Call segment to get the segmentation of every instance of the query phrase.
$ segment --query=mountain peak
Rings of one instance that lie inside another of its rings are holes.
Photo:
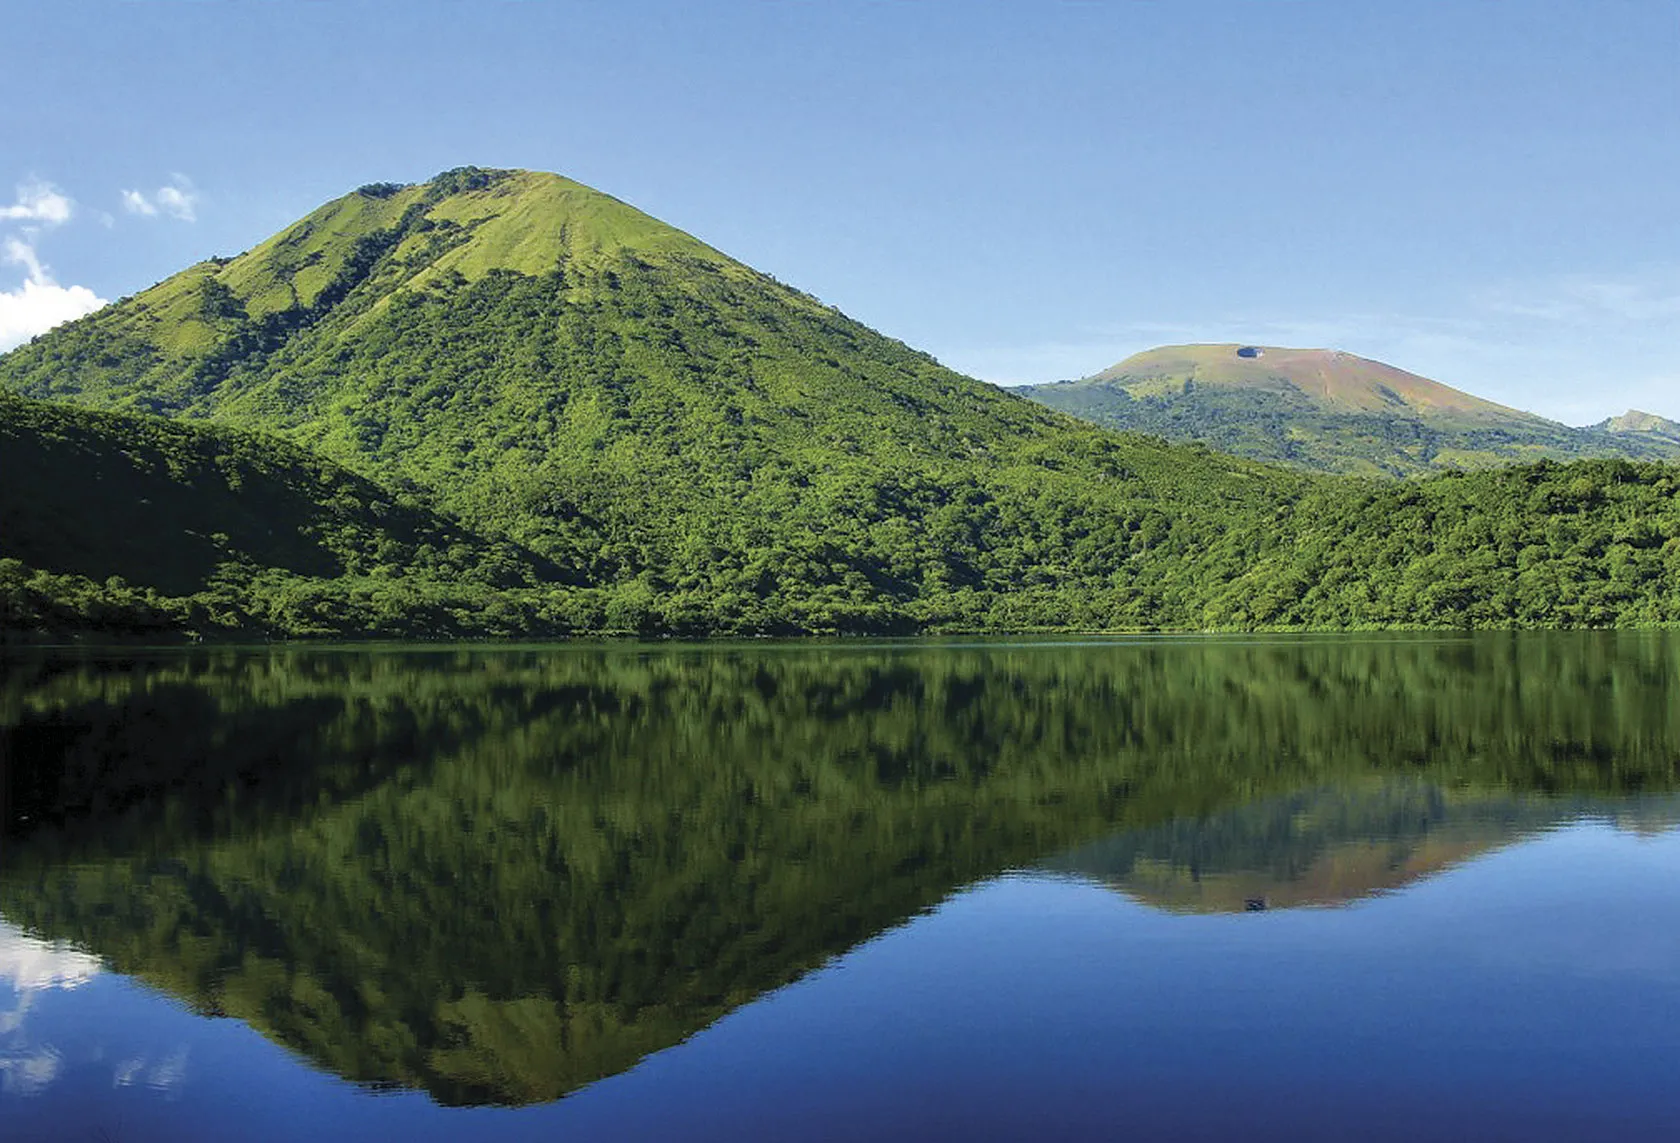
[[[248,368],[313,330],[352,339],[400,298],[410,300],[473,285],[496,273],[538,278],[561,271],[574,280],[637,266],[704,271],[736,284],[759,276],[689,235],[605,193],[555,173],[470,167],[447,170],[422,183],[370,183],[334,199],[237,257],[204,260],[120,303],[58,329],[47,341],[100,343],[99,355],[124,362],[120,369],[64,369],[27,346],[7,358],[33,375],[19,387],[43,397],[89,395],[114,381],[126,393],[121,403],[152,412],[199,408],[229,374]]]
[[[624,250],[659,260],[678,254],[720,264],[729,260],[703,243],[611,196],[558,174],[525,170],[458,167],[416,184],[372,183],[332,201],[214,272],[254,314],[312,304],[335,277],[361,259],[388,254],[411,271],[404,285],[421,288],[457,276],[472,282],[495,270],[537,275],[550,272],[564,261],[596,261]]]
[[[1680,441],[1680,423],[1655,414],[1635,409],[1631,409],[1622,415],[1610,418],[1592,427],[1613,433],[1647,433]]]

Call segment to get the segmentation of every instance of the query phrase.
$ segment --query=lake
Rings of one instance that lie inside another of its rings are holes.
[[[0,1138],[19,1140],[541,1140],[1676,1139],[1680,1119],[1680,637],[1662,632],[1379,636],[538,646],[7,651],[0,668]]]

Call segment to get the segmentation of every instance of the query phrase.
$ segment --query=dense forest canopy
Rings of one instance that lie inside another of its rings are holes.
[[[1680,621],[1680,469],[1606,460],[1455,476],[1407,487],[1318,477],[1091,426],[965,377],[611,198],[554,175],[464,168],[416,186],[371,185],[335,201],[240,257],[204,263],[0,358],[0,453],[0,631],[427,636],[581,633],[764,634],[978,630],[1668,624]]]

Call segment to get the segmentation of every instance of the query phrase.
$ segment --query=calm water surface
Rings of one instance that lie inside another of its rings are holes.
[[[1680,637],[1585,634],[1369,638],[11,654],[0,662],[0,1135],[10,1140],[573,1139],[1676,1139],[1680,1122]]]

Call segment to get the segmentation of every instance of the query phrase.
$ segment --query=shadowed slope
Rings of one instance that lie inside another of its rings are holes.
[[[0,393],[0,631],[112,626],[209,628],[249,623],[250,584],[263,577],[275,597],[352,577],[391,577],[396,567],[415,579],[452,584],[464,579],[507,588],[554,572],[508,544],[491,544],[472,532],[288,442],[240,429],[65,407]],[[481,579],[491,566],[500,566],[499,581]]]

